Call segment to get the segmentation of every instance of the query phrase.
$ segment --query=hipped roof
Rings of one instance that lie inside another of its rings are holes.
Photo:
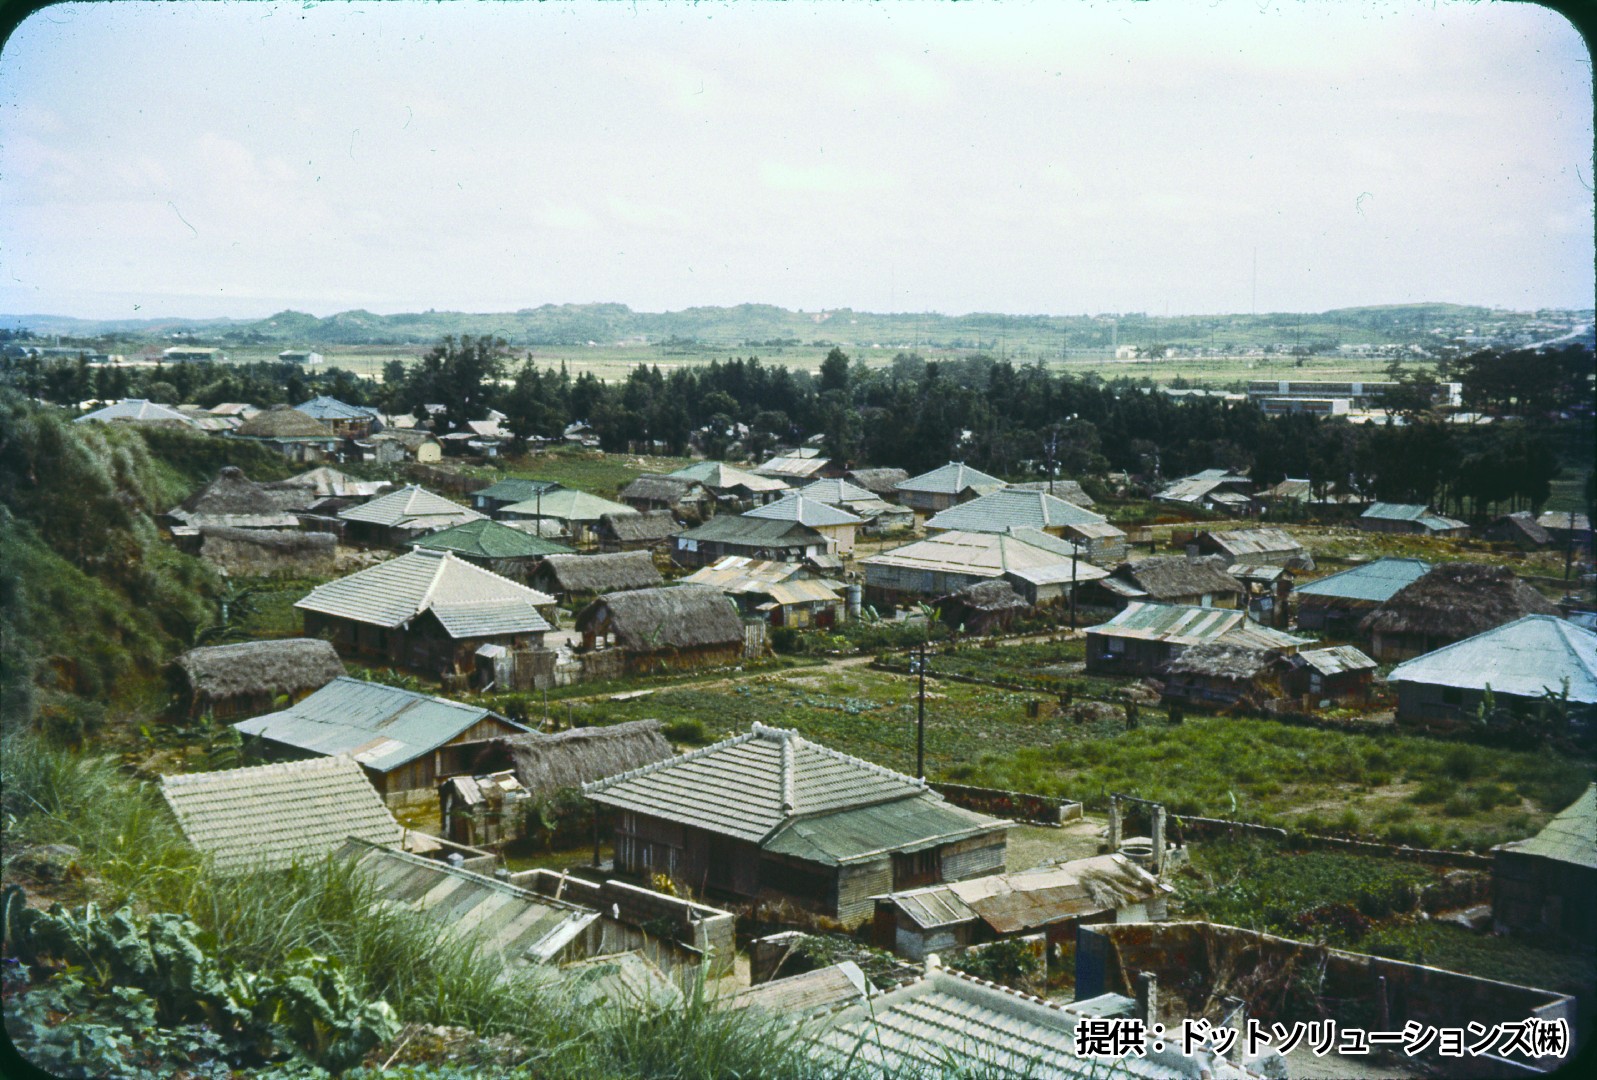
[[[253,415],[231,433],[236,436],[243,437],[281,439],[287,438],[337,442],[340,438],[329,426],[289,406],[274,406],[269,409]]]
[[[536,609],[554,603],[554,598],[464,561],[451,553],[419,549],[318,587],[294,605],[302,609],[388,628],[406,627],[421,612],[432,610],[453,638],[463,638],[546,631],[552,628]]]
[[[788,485],[780,479],[758,475],[721,462],[704,461],[682,468],[666,475],[670,477],[682,478],[697,481],[714,491],[725,491],[740,487],[756,493],[787,490]]]
[[[1494,692],[1537,699],[1545,693],[1561,694],[1567,680],[1570,702],[1597,705],[1597,633],[1552,615],[1529,615],[1400,664],[1388,675],[1388,683],[1408,682],[1482,691],[1489,685]]]
[[[1438,566],[1398,591],[1362,620],[1359,627],[1365,634],[1388,633],[1424,634],[1454,639],[1472,636],[1531,614],[1559,615],[1559,608],[1505,567],[1466,563],[1449,563]]]
[[[1103,516],[1043,491],[1015,490],[1006,488],[948,508],[930,518],[926,524],[927,530],[948,529],[981,532],[1001,532],[1018,527],[1044,529],[1074,526],[1102,526],[1108,523]]]
[[[426,535],[411,543],[410,547],[454,552],[463,556],[490,559],[525,559],[572,553],[571,548],[511,527],[501,522],[483,518]]]
[[[638,513],[635,508],[577,490],[560,488],[503,507],[502,513],[533,516],[564,521],[596,522],[606,514],[621,516]]]
[[[787,521],[794,521],[813,528],[863,524],[863,519],[847,511],[795,492],[763,505],[751,509],[742,515],[749,518]]]
[[[418,485],[412,484],[362,504],[344,509],[338,513],[339,519],[396,528],[428,528],[437,529],[470,521],[483,520],[484,514],[453,502]]]
[[[942,466],[901,481],[894,486],[897,491],[957,495],[967,490],[974,490],[983,494],[997,490],[1005,486],[1002,480],[958,462],[950,462]]]

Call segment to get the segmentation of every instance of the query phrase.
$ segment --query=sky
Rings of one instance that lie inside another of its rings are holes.
[[[1511,308],[1592,307],[1594,288],[1592,66],[1584,41],[1560,14],[1529,4],[1223,0],[1075,3],[747,3],[122,3],[49,6],[26,17],[0,50],[0,312],[105,318],[263,316],[279,311],[505,311],[562,303],[620,302],[642,312],[757,302],[808,311],[1203,314],[1443,301]]]

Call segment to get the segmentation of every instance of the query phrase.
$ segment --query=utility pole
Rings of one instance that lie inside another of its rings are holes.
[[[916,746],[916,774],[920,779],[925,780],[924,758],[925,730],[925,683],[927,660],[927,644],[924,638],[919,647],[919,659],[915,665],[919,678],[917,733]]]
[[[1073,554],[1072,561],[1072,586],[1070,600],[1070,608],[1071,628],[1073,632],[1078,628],[1077,614],[1077,591],[1078,577],[1077,572],[1079,556],[1079,540],[1073,536],[1071,540]]]

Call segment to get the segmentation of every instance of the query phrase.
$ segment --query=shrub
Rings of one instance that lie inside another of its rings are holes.
[[[674,742],[692,745],[705,745],[711,741],[711,736],[702,720],[695,718],[683,718],[670,721],[662,726],[662,732],[666,738]]]

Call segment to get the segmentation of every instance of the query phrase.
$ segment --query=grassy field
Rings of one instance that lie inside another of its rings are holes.
[[[691,459],[642,455],[606,454],[599,451],[561,448],[502,461],[496,466],[472,466],[447,463],[451,471],[480,478],[484,487],[498,480],[512,477],[553,481],[563,486],[612,499],[619,491],[639,475],[674,471],[691,463]]]

